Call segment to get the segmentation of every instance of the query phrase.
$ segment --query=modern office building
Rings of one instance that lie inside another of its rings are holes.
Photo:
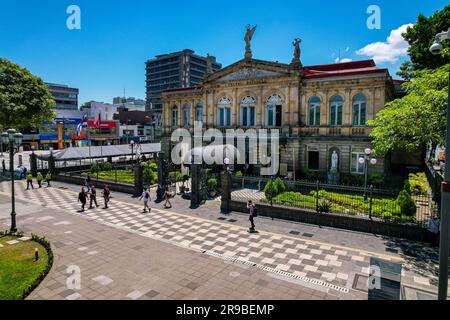
[[[146,111],[146,104],[144,100],[142,99],[137,99],[133,97],[123,98],[125,97],[116,97],[114,98],[113,99],[113,105],[117,107],[118,111],[122,110],[135,111]]]
[[[66,85],[46,83],[49,91],[53,96],[56,103],[56,110],[78,110],[78,102],[79,88],[72,88]]]
[[[146,62],[146,94],[147,102],[146,109],[152,111],[153,120],[157,126],[161,126],[162,103],[161,98],[161,93],[163,90],[179,88],[187,88],[195,86],[203,82],[208,69],[208,61],[210,58],[212,73],[222,68],[221,63],[217,63],[215,57],[207,57],[196,55],[193,50],[185,49],[186,50],[167,54],[159,55],[152,59]]]

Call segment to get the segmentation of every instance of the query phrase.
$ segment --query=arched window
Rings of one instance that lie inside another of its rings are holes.
[[[279,95],[275,94],[274,94],[268,98],[266,105],[266,125],[270,127],[281,127],[282,125],[282,103],[283,105],[282,99]]]
[[[199,122],[203,122],[203,105],[200,103],[199,102],[196,106],[195,113],[195,121]]]
[[[218,101],[217,123],[218,126],[223,127],[231,127],[231,100],[225,97]]]
[[[177,106],[173,106],[172,109],[172,127],[178,127],[179,120],[178,119],[178,108]]]
[[[354,97],[353,102],[353,125],[356,126],[365,126],[366,124],[366,107],[367,105],[366,98],[363,94],[359,94]]]
[[[309,119],[309,125],[312,126],[320,126],[320,113],[321,101],[319,97],[312,97],[309,101],[308,105]]]
[[[334,96],[331,98],[330,109],[330,126],[342,126],[343,110],[343,100],[341,96]]]
[[[183,119],[184,127],[186,128],[190,128],[191,124],[191,108],[190,104],[184,104],[183,109]]]
[[[256,99],[250,96],[246,96],[241,102],[240,109],[240,122],[241,126],[255,126],[255,121],[256,113],[255,115],[256,103]]]

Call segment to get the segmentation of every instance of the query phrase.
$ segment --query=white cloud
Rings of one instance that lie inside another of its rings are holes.
[[[385,42],[377,42],[371,43],[367,45],[363,48],[358,50],[356,54],[360,55],[364,55],[369,57],[373,59],[376,63],[397,63],[400,57],[406,56],[409,46],[408,42],[403,38],[402,33],[406,32],[407,28],[413,26],[413,24],[405,24],[396,29],[392,30],[389,36]]]
[[[342,63],[354,61],[350,58],[341,58],[343,59],[336,58],[335,61],[335,63]]]

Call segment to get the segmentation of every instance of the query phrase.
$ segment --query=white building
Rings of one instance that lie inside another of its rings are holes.
[[[95,119],[100,113],[101,120],[106,121],[113,121],[114,114],[118,114],[118,107],[115,105],[107,103],[92,101],[87,104],[90,106],[84,106],[82,110],[85,112],[87,111],[88,113],[88,118],[91,119]]]

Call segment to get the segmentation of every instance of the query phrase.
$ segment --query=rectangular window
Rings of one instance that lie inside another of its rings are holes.
[[[282,107],[281,105],[277,105],[276,108],[276,115],[275,124],[277,127],[281,127],[282,125]]]
[[[231,127],[231,108],[226,108],[226,125],[227,127]]]
[[[316,106],[315,111],[315,124],[313,125],[319,126],[320,124],[320,106]]]
[[[330,108],[330,125],[334,126],[336,123],[336,106],[334,105],[333,104]]]
[[[366,122],[366,103],[361,103],[360,108],[360,124],[361,126],[365,126]]]
[[[360,164],[359,161],[360,158],[364,158],[364,153],[353,152],[351,155],[351,173],[358,174],[364,174],[364,164]]]
[[[343,115],[342,110],[342,106],[340,106],[338,107],[337,120],[337,125],[340,126],[342,125],[342,121]]]
[[[359,124],[359,104],[355,104],[353,108],[353,125],[358,126]]]
[[[177,110],[173,110],[172,113],[172,126],[174,127],[178,127],[178,112]]]
[[[308,169],[311,170],[318,171],[319,169],[319,152],[317,151],[309,151],[308,154]]]
[[[225,119],[224,121],[225,114],[224,116],[225,109],[221,108],[220,110],[219,108],[219,126],[222,126],[222,128],[225,124]]]
[[[247,116],[248,116],[247,112],[247,107],[244,107],[240,110],[242,110],[242,125],[244,126],[248,126],[248,120]]]
[[[273,126],[274,124],[274,111],[272,106],[269,106],[268,109],[268,126]]]
[[[255,107],[250,107],[250,126],[255,126]]]

